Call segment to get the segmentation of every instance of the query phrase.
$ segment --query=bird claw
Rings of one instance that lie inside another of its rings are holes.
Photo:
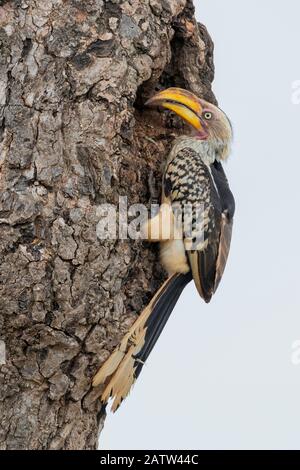
[[[159,204],[159,196],[160,196],[158,187],[154,174],[153,170],[151,170],[149,175],[148,178],[148,184],[150,195],[150,204]]]

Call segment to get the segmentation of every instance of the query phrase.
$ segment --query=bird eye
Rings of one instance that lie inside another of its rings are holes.
[[[205,112],[204,114],[204,118],[207,120],[211,120],[213,116],[211,112]]]

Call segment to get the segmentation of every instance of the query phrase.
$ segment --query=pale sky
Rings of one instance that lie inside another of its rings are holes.
[[[300,77],[299,47],[300,43],[300,4],[294,0],[253,0],[249,1],[227,0],[195,0],[198,20],[206,25],[215,43],[216,76],[214,90],[221,106],[233,122],[235,134],[234,151],[225,169],[236,199],[237,207],[231,253],[224,277],[216,295],[208,306],[201,300],[192,284],[187,287],[130,395],[116,414],[108,416],[100,444],[102,449],[300,449],[300,364],[292,364],[293,343],[300,340],[299,233],[299,191],[300,158],[299,145],[300,105],[292,102],[293,85]]]

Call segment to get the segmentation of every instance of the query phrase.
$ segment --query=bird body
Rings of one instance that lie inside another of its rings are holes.
[[[223,273],[228,255],[234,209],[234,200],[221,164],[216,157],[216,149],[210,142],[198,140],[190,136],[183,136],[176,140],[167,160],[163,181],[162,208],[158,215],[148,222],[148,239],[153,241],[159,239],[161,243],[161,262],[169,274],[180,273],[186,273],[192,268],[194,281],[201,297],[207,302],[209,302]],[[228,230],[228,249],[225,260],[221,262],[219,249],[221,233],[224,234],[224,224]],[[176,225],[175,217],[176,205],[179,211],[181,226]],[[152,233],[159,233],[158,226],[164,228],[164,232],[159,236],[151,237]],[[200,269],[199,263],[206,263]]]
[[[147,222],[144,232],[149,241],[160,242],[161,262],[169,276],[112,354],[99,370],[93,381],[94,386],[105,383],[105,388],[100,399],[106,404],[110,396],[114,398],[112,409],[116,409],[129,392],[167,321],[184,287],[193,279],[200,295],[206,302],[210,301],[217,288],[225,268],[230,245],[235,204],[221,162],[229,156],[232,133],[231,125],[226,115],[218,108],[181,89],[169,89],[156,94],[148,103],[152,105],[161,105],[175,112],[192,125],[197,132],[192,135],[181,136],[176,139],[166,162],[163,178],[161,206],[158,214]],[[209,123],[204,121],[205,115]]]

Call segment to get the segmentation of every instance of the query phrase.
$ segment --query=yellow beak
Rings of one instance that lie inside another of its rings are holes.
[[[180,88],[169,88],[156,94],[146,102],[146,105],[151,106],[161,106],[174,112],[189,124],[200,132],[205,132],[201,118],[202,111],[203,109],[197,96],[190,92]]]

